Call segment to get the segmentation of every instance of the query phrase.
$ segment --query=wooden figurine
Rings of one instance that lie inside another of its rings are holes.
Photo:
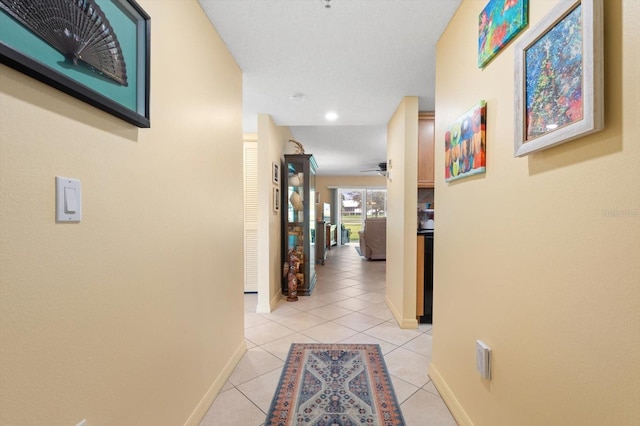
[[[300,261],[297,256],[294,250],[290,250],[289,254],[289,258],[288,287],[288,292],[287,301],[298,301],[297,292],[297,275],[299,267]]]

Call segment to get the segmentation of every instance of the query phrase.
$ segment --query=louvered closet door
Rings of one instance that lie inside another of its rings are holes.
[[[245,266],[244,275],[244,292],[257,292],[258,288],[258,258],[257,254],[258,240],[258,175],[257,170],[258,166],[257,162],[258,152],[257,142],[244,142],[244,210],[245,214],[244,219],[244,262]]]

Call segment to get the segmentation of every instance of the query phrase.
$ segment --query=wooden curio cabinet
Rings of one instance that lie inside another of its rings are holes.
[[[284,166],[282,170],[282,205],[284,209],[282,213],[283,224],[282,249],[282,256],[283,262],[287,262],[293,252],[297,260],[297,296],[310,296],[316,282],[315,262],[316,258],[316,207],[315,175],[317,166],[312,154],[294,154],[285,156]],[[289,296],[288,275],[284,274],[282,284],[282,293]]]

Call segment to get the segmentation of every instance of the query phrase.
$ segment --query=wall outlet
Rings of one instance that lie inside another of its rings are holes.
[[[480,340],[476,340],[476,367],[478,371],[483,379],[490,380],[491,376],[491,348]]]

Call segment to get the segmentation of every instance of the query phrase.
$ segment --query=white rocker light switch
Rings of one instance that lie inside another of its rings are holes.
[[[73,222],[81,222],[81,184],[79,180],[62,177],[56,177],[56,222],[62,223]]]

